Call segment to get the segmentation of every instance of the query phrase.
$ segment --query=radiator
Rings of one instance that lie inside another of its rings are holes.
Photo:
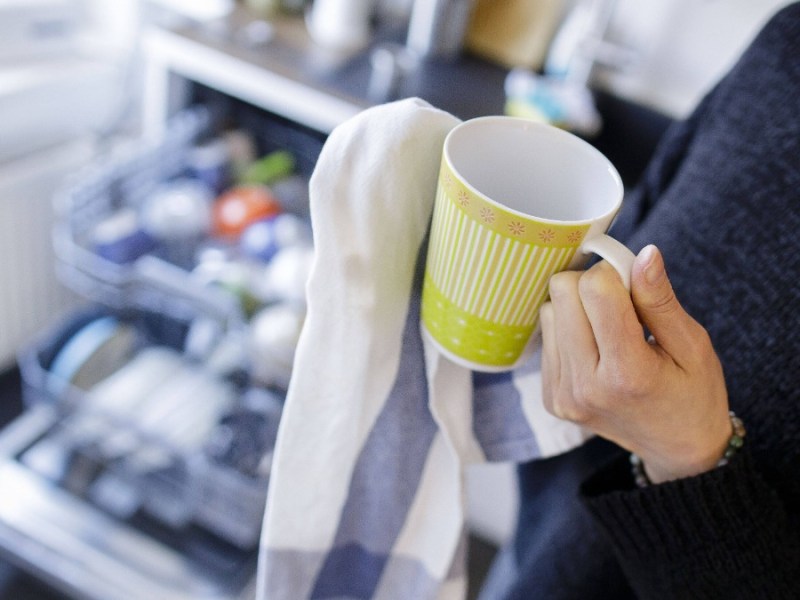
[[[78,300],[57,278],[55,272],[55,259],[51,239],[54,214],[52,198],[54,193],[65,177],[87,162],[91,156],[91,147],[88,141],[74,141],[24,157],[0,163],[0,371],[13,366],[18,351],[36,335],[77,306]]]

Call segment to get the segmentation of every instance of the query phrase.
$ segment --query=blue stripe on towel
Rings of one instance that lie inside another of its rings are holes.
[[[356,598],[370,598],[377,587],[388,556],[406,520],[407,514],[414,500],[422,473],[437,427],[429,410],[423,348],[419,330],[420,294],[424,258],[420,258],[415,278],[414,288],[404,329],[399,370],[392,389],[367,439],[354,468],[347,497],[333,545],[321,569],[311,598],[351,597]]]
[[[334,547],[328,555],[324,567],[310,598],[314,600],[341,598],[368,600],[372,598],[379,579],[388,558],[384,553],[377,554],[368,551],[356,542]]]
[[[522,399],[519,391],[514,384],[512,372],[494,373],[485,373],[473,372],[473,431],[486,456],[488,461],[503,461],[510,460],[519,461],[521,457],[533,458],[540,455],[538,444],[522,407]]]

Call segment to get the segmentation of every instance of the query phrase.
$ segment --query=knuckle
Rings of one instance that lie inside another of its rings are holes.
[[[587,410],[580,408],[573,407],[566,416],[562,418],[578,425],[587,425],[591,423],[593,413]]]
[[[687,336],[686,343],[687,351],[690,357],[697,361],[706,361],[714,359],[716,356],[709,333],[699,324],[695,324],[692,328],[691,335]]]
[[[589,299],[599,298],[605,296],[613,282],[616,273],[611,266],[604,262],[600,262],[589,269],[582,274],[578,283],[579,292],[582,298]]]
[[[554,403],[552,414],[558,418],[578,424],[584,424],[588,422],[590,418],[590,412],[584,407],[574,402],[566,400]]]
[[[562,403],[563,418],[576,423],[583,424],[587,423],[595,411],[595,401],[597,397],[596,389],[592,380],[587,377],[580,377],[572,380],[569,393]]]
[[[543,405],[547,412],[553,415],[558,417],[560,412],[560,400],[554,395],[552,394],[548,397],[543,398]]]
[[[583,377],[574,382],[573,387],[573,395],[577,403],[578,403],[582,406],[590,406],[598,396],[596,387],[593,381],[586,377]]]
[[[652,374],[641,369],[633,369],[624,364],[617,362],[613,362],[604,365],[603,372],[603,379],[607,393],[603,395],[610,398],[634,398],[646,396],[653,387],[655,379]]]
[[[552,275],[549,282],[549,288],[550,298],[557,299],[566,295],[574,292],[576,286],[577,274],[569,271],[564,271]]]
[[[577,423],[585,423],[588,419],[590,413],[585,404],[575,397],[575,394],[563,389],[560,389],[544,395],[543,402],[545,409],[554,416],[560,419]]]

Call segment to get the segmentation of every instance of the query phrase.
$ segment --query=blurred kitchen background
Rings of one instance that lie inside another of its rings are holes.
[[[303,286],[314,244],[307,219],[307,181],[326,136],[337,124],[370,105],[417,95],[461,118],[507,113],[548,121],[585,137],[615,161],[628,187],[633,186],[661,134],[671,121],[683,117],[734,61],[768,17],[787,1],[713,0],[168,0],[0,0],[0,599],[250,598],[272,447],[304,309]],[[475,466],[469,473],[470,593],[473,597],[498,546],[511,534],[516,504],[512,465]]]

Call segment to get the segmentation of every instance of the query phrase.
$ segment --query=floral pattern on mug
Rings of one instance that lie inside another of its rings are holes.
[[[488,227],[496,233],[524,243],[547,247],[578,248],[589,229],[589,225],[563,225],[549,221],[539,221],[519,214],[491,202],[463,183],[444,161],[440,181],[440,192],[459,210],[483,227]]]
[[[552,228],[547,228],[539,231],[539,238],[542,242],[547,243],[552,242],[555,238],[555,233]]]
[[[567,239],[570,243],[579,244],[583,239],[586,231],[576,230],[568,234]]]
[[[511,221],[508,225],[508,229],[513,235],[518,236],[523,235],[526,229],[525,224],[519,221]]]

